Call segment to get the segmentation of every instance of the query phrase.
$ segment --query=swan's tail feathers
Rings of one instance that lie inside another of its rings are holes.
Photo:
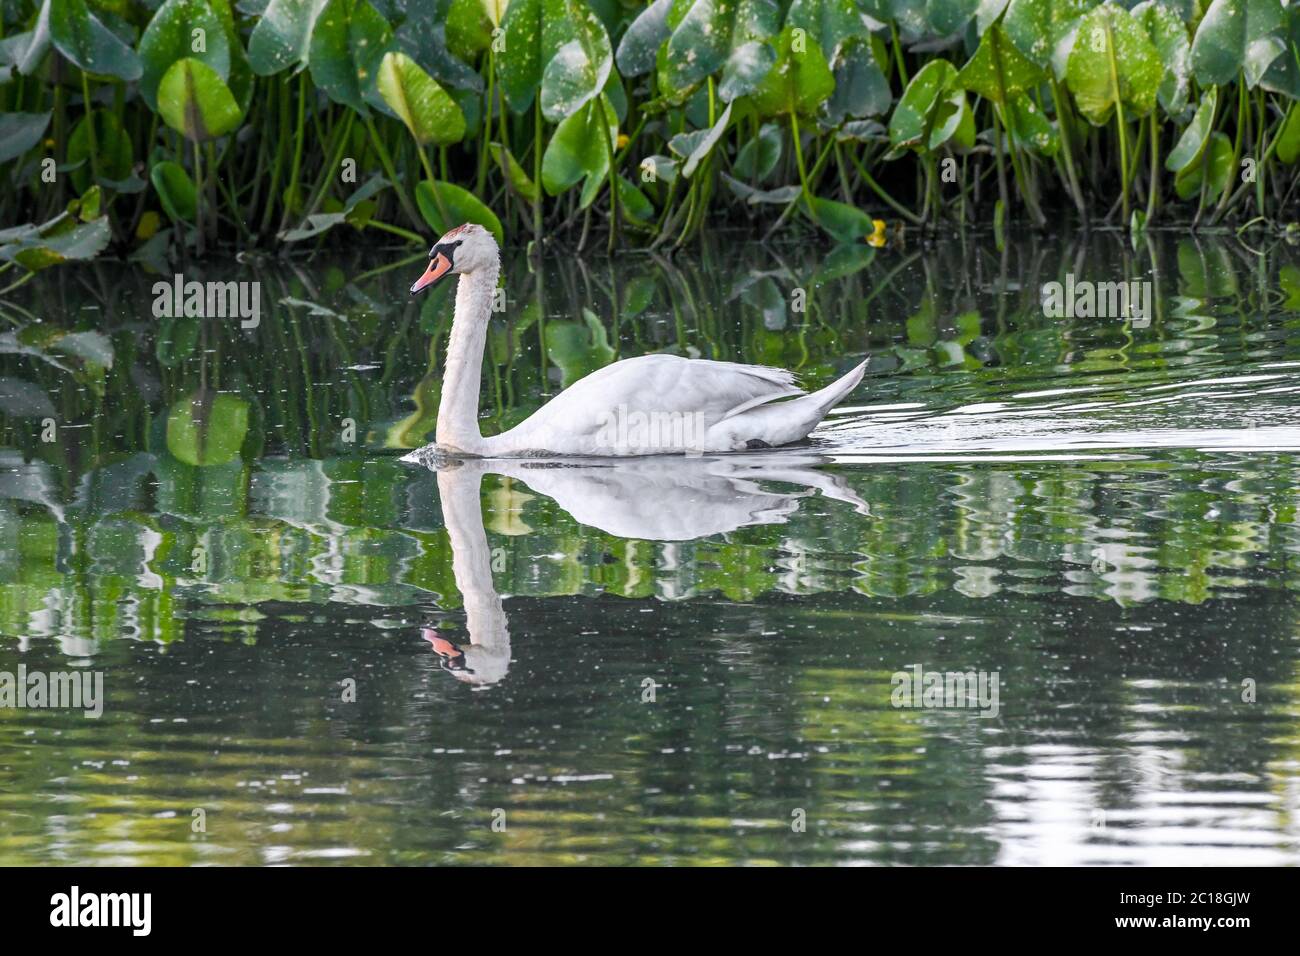
[[[820,423],[830,409],[848,395],[860,383],[868,362],[864,361],[855,368],[830,385],[816,392],[787,400],[770,402],[747,410],[723,420],[711,429],[708,438],[711,447],[735,450],[767,446],[775,447],[801,441]]]
[[[807,396],[809,402],[822,410],[822,416],[854,390],[862,380],[869,360],[863,360],[859,365],[834,382],[822,389]]]

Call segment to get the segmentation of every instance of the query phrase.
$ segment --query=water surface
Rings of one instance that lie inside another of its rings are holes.
[[[452,305],[447,290],[413,302],[405,291],[421,262],[385,271],[402,253],[174,265],[188,278],[261,282],[262,322],[153,318],[150,268],[108,263],[44,274],[0,318],[0,671],[102,671],[108,700],[98,721],[67,710],[0,709],[0,863],[714,864],[1295,863],[1300,857],[1300,526],[1300,251],[1160,236],[1134,251],[1124,238],[1101,235],[1086,241],[1024,239],[999,251],[987,237],[881,250],[743,246],[732,240],[675,258],[549,254],[543,268],[507,255],[507,312],[493,322],[484,372],[484,431],[509,427],[583,374],[617,358],[657,351],[790,367],[816,387],[870,355],[866,380],[802,449],[662,462],[407,464],[399,456],[431,437]],[[1044,317],[1041,288],[1070,274],[1095,281],[1152,281],[1151,319]],[[921,671],[997,674],[999,709],[893,707],[891,677]]]

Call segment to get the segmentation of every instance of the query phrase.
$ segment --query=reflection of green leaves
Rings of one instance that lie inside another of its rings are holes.
[[[234,395],[223,393],[199,393],[181,399],[170,409],[166,424],[166,446],[173,457],[186,464],[200,467],[223,464],[237,459],[248,430],[249,416],[249,402]]]
[[[614,349],[609,345],[606,332],[598,317],[588,308],[582,307],[583,322],[548,322],[545,327],[544,338],[548,358],[561,369],[563,387],[567,387],[587,375],[611,363],[615,357]]]

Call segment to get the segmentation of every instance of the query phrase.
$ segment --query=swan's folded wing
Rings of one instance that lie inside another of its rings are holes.
[[[778,399],[803,395],[804,391],[795,384],[794,374],[788,370],[770,367],[699,359],[693,360],[679,359],[675,356],[647,356],[643,359],[669,358],[677,360],[669,367],[677,379],[675,390],[679,392],[683,411],[703,411],[712,422],[720,421],[752,408]]]

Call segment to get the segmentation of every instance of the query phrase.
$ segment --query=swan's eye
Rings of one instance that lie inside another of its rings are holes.
[[[440,254],[444,255],[450,264],[454,261],[454,252],[457,247],[461,245],[462,240],[458,240],[451,242],[445,242],[434,246],[431,250],[429,256],[431,259]]]

